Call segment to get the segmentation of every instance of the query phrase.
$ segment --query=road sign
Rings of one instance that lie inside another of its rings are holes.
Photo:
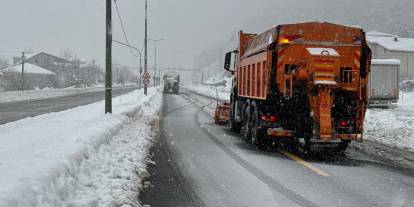
[[[145,72],[142,76],[143,79],[150,79],[151,77],[149,73],[147,72],[149,71],[145,71]]]
[[[150,79],[148,78],[144,78],[143,81],[144,85],[149,85],[150,83]]]
[[[149,85],[150,83],[151,76],[150,75],[148,72],[149,71],[145,71],[145,72],[142,76],[144,85]]]

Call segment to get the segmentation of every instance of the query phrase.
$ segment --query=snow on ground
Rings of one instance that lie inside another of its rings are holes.
[[[414,92],[400,92],[402,95],[397,105],[389,109],[368,109],[367,112],[365,122],[365,139],[377,142],[401,149],[407,149],[414,152]],[[212,86],[205,83],[204,84],[196,83],[187,88],[197,93],[211,97],[216,98],[216,88],[218,91],[219,100],[229,100],[231,88],[231,78],[225,79],[227,83],[226,87],[220,86]],[[213,84],[222,81],[217,78],[211,78],[215,80],[208,80],[209,84]]]
[[[186,88],[203,95],[216,98],[218,94],[218,96],[219,100],[230,100],[230,93],[232,85],[232,78],[226,77],[227,78],[223,78],[211,77],[213,78],[209,79],[203,83],[193,83],[190,85],[186,86]],[[221,83],[224,82],[226,86],[214,86],[218,83]]]
[[[114,114],[110,115],[104,115],[104,101],[60,112],[47,114],[21,120],[0,126],[0,139],[2,143],[0,147],[0,206],[70,206],[74,207],[83,206],[137,206],[138,189],[141,176],[145,175],[145,157],[151,142],[151,128],[150,123],[156,116],[160,109],[163,94],[151,88],[147,97],[143,96],[142,91],[135,91],[113,99]]]
[[[32,90],[26,91],[12,91],[0,92],[0,103],[5,103],[19,101],[33,100],[59,97],[75,95],[77,94],[84,93],[103,91],[104,91],[104,87],[102,86],[100,87],[96,86],[98,87],[80,88],[75,88],[53,89]]]
[[[366,116],[365,123],[365,139],[375,141],[396,147],[398,148],[407,149],[414,152],[414,92],[401,92],[402,94],[401,98],[396,106],[389,109],[369,109]]]

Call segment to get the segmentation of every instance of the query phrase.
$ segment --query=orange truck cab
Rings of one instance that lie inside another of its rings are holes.
[[[363,141],[363,126],[367,101],[367,85],[371,56],[371,51],[367,45],[364,31],[359,28],[321,22],[304,23],[280,25],[260,34],[246,34],[241,31],[239,35],[239,46],[237,50],[227,53],[225,61],[225,69],[231,71],[234,76],[233,86],[230,101],[229,124],[232,130],[241,132],[246,141],[251,141],[261,146],[266,145],[267,140],[282,139],[293,139],[307,148],[334,147],[343,151],[351,140]]]

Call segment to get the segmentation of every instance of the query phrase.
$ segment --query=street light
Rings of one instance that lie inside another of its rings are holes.
[[[165,40],[163,39],[149,39],[149,41],[153,41],[155,45],[155,57],[154,72],[154,86],[156,86],[156,76],[157,72],[156,74],[157,68],[157,42],[160,41]],[[159,76],[158,78],[160,78]]]
[[[142,76],[142,64],[141,59],[142,61],[142,55],[141,51],[137,48],[128,44],[115,40],[112,40],[113,42],[118,44],[121,45],[126,46],[132,49],[133,49],[138,52],[140,61],[140,69],[139,74],[140,72],[140,77],[139,81],[140,79],[139,87],[141,90]],[[132,55],[136,56],[135,54]]]

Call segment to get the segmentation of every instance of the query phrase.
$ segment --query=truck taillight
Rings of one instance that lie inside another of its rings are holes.
[[[273,115],[262,115],[261,118],[262,121],[265,122],[269,122],[271,124],[275,123],[277,119],[277,116]]]
[[[277,117],[275,116],[270,116],[269,119],[270,123],[274,123],[276,121]]]
[[[348,126],[348,122],[346,121],[341,121],[340,124],[341,127],[345,127]]]

